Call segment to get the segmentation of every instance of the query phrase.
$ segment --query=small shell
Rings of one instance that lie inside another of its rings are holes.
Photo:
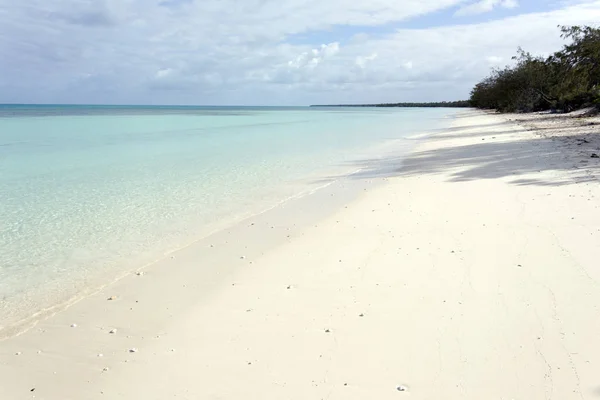
[[[397,387],[397,390],[401,392],[404,392],[408,390],[409,389],[405,386],[401,385]]]

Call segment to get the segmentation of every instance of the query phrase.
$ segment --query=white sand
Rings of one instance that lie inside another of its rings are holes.
[[[551,140],[506,123],[502,118],[469,112],[456,120],[455,127],[423,142],[402,166],[392,158],[376,169],[366,169],[351,181],[260,217],[246,225],[211,238],[200,247],[189,248],[138,276],[134,275],[52,317],[25,334],[0,342],[0,399],[299,399],[524,399],[591,399],[600,396],[600,183],[585,169],[576,169]],[[335,205],[359,189],[364,194],[332,214],[322,211]]]

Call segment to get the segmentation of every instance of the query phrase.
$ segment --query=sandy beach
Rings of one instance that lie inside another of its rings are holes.
[[[0,341],[0,399],[274,399],[524,399],[592,399],[600,396],[600,160],[591,156],[599,152],[600,144],[584,122],[559,134],[548,128],[541,115],[536,121],[511,121],[519,116],[501,116],[472,111],[460,114],[448,129],[415,140],[418,144],[409,156],[364,161],[363,170],[349,178],[339,179],[314,194],[290,202],[205,239],[111,285],[17,336]]]

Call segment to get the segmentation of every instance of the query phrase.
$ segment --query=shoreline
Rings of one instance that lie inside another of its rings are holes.
[[[252,205],[244,205],[241,210],[234,215],[228,216],[217,222],[210,223],[197,232],[190,240],[173,249],[161,253],[157,258],[143,257],[130,263],[136,267],[129,267],[122,269],[113,268],[97,274],[95,278],[70,283],[80,288],[70,297],[66,297],[61,294],[53,295],[43,292],[44,296],[39,296],[33,299],[26,298],[36,304],[42,304],[37,300],[60,299],[48,307],[39,309],[25,317],[15,318],[15,315],[23,314],[6,315],[4,320],[0,322],[0,341],[19,335],[34,327],[37,323],[65,310],[77,303],[104,290],[137,271],[142,271],[157,265],[165,264],[174,254],[192,246],[200,246],[203,241],[209,240],[213,236],[227,230],[236,229],[247,221],[284,205],[289,202],[293,202],[303,197],[310,196],[339,180],[349,179],[354,174],[360,172],[361,167],[355,167],[356,163],[351,162],[343,164],[331,165],[299,178],[265,190],[264,195],[269,200],[263,200]],[[405,154],[410,151],[411,145],[405,143],[414,142],[420,137],[411,137],[388,139],[380,143],[375,144],[359,152],[353,152],[357,160],[366,157],[376,163],[378,157],[382,157],[390,152]],[[16,300],[10,299],[3,307],[14,305]],[[118,265],[127,265],[122,260]]]
[[[600,246],[599,181],[579,178],[590,175],[549,140],[497,116],[472,111],[459,114],[450,128],[423,138],[407,157],[389,154],[377,163],[365,159],[360,172],[335,181],[323,189],[279,206],[200,241],[147,269],[143,275],[130,275],[45,320],[23,334],[0,342],[0,397],[9,399],[128,398],[327,398],[334,399],[397,398],[399,388],[418,399],[542,398],[578,399],[594,396],[596,371],[600,369],[600,325],[593,319],[600,306],[600,269],[596,267]]]
[[[234,217],[223,224],[217,225],[210,230],[205,234],[180,247],[166,252],[159,258],[129,270],[123,271],[115,277],[103,283],[82,290],[72,298],[36,312],[28,317],[17,321],[5,327],[0,327],[0,342],[22,334],[33,328],[39,323],[50,317],[67,309],[77,303],[97,294],[133,274],[143,273],[150,268],[158,268],[166,263],[169,258],[173,258],[178,253],[194,246],[200,246],[202,242],[209,241],[213,237],[223,232],[238,228],[248,221],[253,219],[274,209],[283,205],[288,202],[300,199],[305,196],[309,196],[315,192],[335,183],[335,181],[331,181],[315,188],[308,189],[303,192],[292,195],[265,209],[242,217]]]

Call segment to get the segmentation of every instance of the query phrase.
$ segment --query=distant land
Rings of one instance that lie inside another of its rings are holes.
[[[414,102],[408,103],[393,103],[371,104],[348,104],[326,105],[312,105],[309,107],[394,107],[417,108],[466,108],[471,107],[470,101],[466,100],[460,100],[462,101],[439,102],[434,102],[418,103]]]

